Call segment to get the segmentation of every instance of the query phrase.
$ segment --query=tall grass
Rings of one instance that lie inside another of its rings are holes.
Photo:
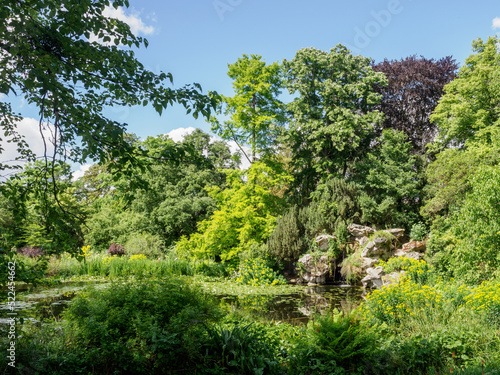
[[[181,260],[171,257],[166,257],[155,259],[151,259],[144,257],[130,256],[109,256],[103,253],[95,253],[80,260],[64,255],[58,258],[52,258],[48,266],[47,274],[51,276],[67,277],[84,275],[109,277],[113,278],[118,277],[128,277],[133,276],[138,278],[159,277],[185,275],[190,276],[194,275],[194,267],[189,261]]]

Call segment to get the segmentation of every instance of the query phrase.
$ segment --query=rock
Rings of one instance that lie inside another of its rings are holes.
[[[355,237],[366,237],[375,232],[376,231],[372,228],[367,226],[363,226],[358,224],[350,224],[347,229],[350,234]]]
[[[405,230],[400,228],[396,228],[392,229],[388,229],[384,231],[392,235],[397,239],[398,239],[404,235]]]
[[[372,267],[367,269],[366,272],[367,272],[367,276],[361,280],[362,284],[363,284],[363,288],[368,289],[380,289],[384,283],[382,279],[382,277],[386,274],[381,266],[377,266],[379,267],[372,268]]]
[[[369,268],[366,270],[367,274],[367,276],[369,276],[373,278],[381,278],[381,276],[385,275],[385,272],[381,266],[377,266],[379,267],[373,267]]]
[[[381,257],[384,259],[388,258],[391,251],[392,245],[390,239],[383,237],[377,237],[372,241],[368,242],[364,248],[361,254],[362,257],[375,257],[373,256]]]
[[[409,242],[402,245],[402,250],[406,252],[417,252],[421,253],[426,251],[426,242],[424,241],[417,241],[413,240]]]
[[[373,250],[375,246],[374,242],[373,241],[369,241],[365,246],[361,254],[361,257],[365,258],[376,254],[373,254]]]
[[[421,260],[422,259],[424,255],[420,253],[414,252],[409,252],[404,255],[403,256],[417,260]]]
[[[320,235],[316,237],[315,242],[320,250],[323,251],[328,251],[330,247],[330,242],[331,240],[335,240],[335,236],[329,235]]]
[[[389,239],[385,237],[378,237],[373,240],[373,241],[376,247],[386,247],[390,246],[390,239]]]
[[[302,281],[307,283],[314,284],[325,284],[330,269],[329,265],[330,261],[327,256],[323,255],[317,259],[308,253],[298,260],[298,262],[301,266],[302,272],[300,277]]]
[[[359,244],[360,247],[364,247],[369,241],[369,238],[365,236],[358,238],[356,238],[356,240]]]
[[[361,268],[366,271],[366,269],[371,267],[375,265],[375,264],[379,262],[379,258],[375,257],[376,258],[362,257],[361,259],[362,263]]]

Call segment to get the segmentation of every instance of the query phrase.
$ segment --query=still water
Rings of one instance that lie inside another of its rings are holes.
[[[327,313],[335,309],[347,311],[357,307],[362,300],[362,289],[348,286],[328,285],[305,287],[299,292],[295,289],[291,294],[271,295],[254,294],[242,296],[228,295],[217,295],[221,306],[228,311],[238,311],[254,319],[265,321],[281,321],[293,324],[306,324],[310,317],[316,313],[322,314]],[[70,304],[73,297],[88,286],[88,283],[69,283],[62,286],[42,290],[34,292],[25,291],[16,293],[15,311],[18,318],[35,322],[48,320],[55,321],[59,320],[62,312]],[[4,302],[0,304],[0,325],[6,323],[11,311],[9,306]],[[100,284],[102,288],[108,284]]]
[[[272,296],[266,295],[226,296],[217,296],[221,301],[221,306],[232,311],[236,310],[248,315],[257,320],[278,321],[287,322],[293,324],[303,324],[307,322],[313,314],[324,314],[334,310],[349,311],[357,307],[362,300],[362,289],[356,287],[332,285],[324,285],[322,286],[307,287],[300,293],[295,293],[287,295]]]

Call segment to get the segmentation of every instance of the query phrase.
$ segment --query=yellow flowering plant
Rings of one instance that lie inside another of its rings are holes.
[[[282,276],[278,276],[277,273],[270,268],[263,259],[258,258],[256,259],[248,259],[241,262],[240,265],[239,271],[235,280],[237,283],[255,286],[278,285],[283,285],[287,283]]]

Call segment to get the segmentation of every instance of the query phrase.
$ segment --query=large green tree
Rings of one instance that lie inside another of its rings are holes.
[[[293,156],[292,160],[296,184],[300,191],[302,197],[308,197],[320,179],[331,175],[346,177],[350,164],[367,151],[373,138],[375,126],[379,126],[383,119],[383,114],[372,109],[380,102],[381,96],[374,91],[374,86],[384,84],[387,80],[383,73],[374,72],[370,64],[370,59],[360,56],[353,56],[349,50],[342,45],[338,45],[328,52],[310,48],[300,49],[292,60],[283,62],[288,90],[295,98],[288,106],[290,117],[289,129],[283,141],[291,148]]]
[[[433,261],[441,271],[449,275],[466,281],[470,283],[476,283],[500,276],[500,254],[498,250],[500,246],[500,166],[482,166],[470,180],[471,190],[466,194],[461,206],[448,219],[444,220],[440,230],[434,230],[431,235],[431,251],[434,256]]]
[[[426,173],[429,183],[427,189],[427,199],[422,213],[430,218],[447,214],[454,209],[458,209],[465,195],[470,189],[470,182],[481,165],[497,165],[499,161],[500,137],[500,53],[498,49],[499,38],[491,37],[485,42],[480,39],[473,42],[473,53],[467,58],[464,66],[460,69],[457,78],[444,87],[444,94],[431,117],[439,130],[438,139],[430,146],[434,152],[442,151],[429,166]]]
[[[164,248],[171,245],[181,237],[195,232],[198,222],[208,218],[216,208],[216,202],[208,193],[206,189],[213,186],[224,187],[225,179],[224,168],[236,168],[238,164],[231,154],[226,142],[211,139],[209,135],[198,129],[176,145],[174,141],[167,136],[149,137],[140,143],[150,159],[156,161],[145,170],[136,167],[134,178],[144,181],[144,186],[131,185],[126,177],[113,182],[106,165],[91,168],[81,180],[86,199],[92,203],[92,213],[89,219],[86,241],[91,246],[101,249],[108,248],[112,242],[123,244],[128,251],[127,245],[145,237],[155,236]],[[180,164],[170,160],[163,160],[160,155],[175,146],[189,155],[181,157],[186,160]]]
[[[223,261],[235,261],[242,252],[249,251],[252,246],[260,245],[270,236],[274,229],[277,215],[281,213],[284,201],[282,197],[273,194],[272,188],[278,188],[290,181],[290,176],[285,173],[278,173],[262,162],[256,162],[247,171],[233,170],[226,171],[228,187],[222,191],[218,186],[211,189],[210,194],[217,202],[217,208],[210,217],[199,224],[198,231],[189,237],[183,237],[177,244],[176,250],[179,254],[196,258],[206,258],[219,259]]]
[[[419,220],[419,207],[422,201],[421,192],[422,182],[422,163],[420,158],[412,153],[412,145],[405,133],[391,129],[385,129],[377,140],[377,146],[370,150],[365,158],[356,165],[351,179],[356,182],[362,192],[360,202],[363,214],[362,221],[380,227],[398,226],[408,228]]]
[[[221,123],[214,115],[210,120],[212,124],[212,129],[224,139],[235,141],[250,163],[256,162],[258,154],[264,154],[269,152],[278,134],[278,130],[283,122],[283,105],[278,98],[282,85],[281,67],[278,63],[266,64],[259,55],[244,55],[234,63],[229,65],[228,75],[233,81],[233,88],[236,94],[232,97],[222,96],[218,109],[217,114],[230,117]],[[245,152],[244,145],[250,146],[250,156]]]
[[[50,168],[53,172],[47,177],[47,167],[43,161],[36,161],[35,163],[25,165],[24,170],[5,181],[0,186],[0,209],[5,215],[0,221],[4,241],[3,245],[8,248],[20,248],[25,246],[43,248],[44,253],[55,253],[64,251],[77,252],[83,243],[82,228],[84,224],[85,209],[79,200],[71,179],[70,165],[60,162]],[[47,187],[44,181],[49,178],[54,178],[53,183]],[[52,189],[57,189],[58,194],[54,195]]]
[[[490,142],[491,132],[500,127],[500,55],[498,47],[500,40],[496,37],[491,37],[485,42],[480,39],[473,42],[473,54],[466,59],[465,64],[458,73],[458,77],[444,87],[444,94],[431,117],[431,121],[435,122],[439,129],[439,136],[435,146],[441,147],[451,145],[463,148],[467,146],[467,142],[479,141],[485,143]]]

